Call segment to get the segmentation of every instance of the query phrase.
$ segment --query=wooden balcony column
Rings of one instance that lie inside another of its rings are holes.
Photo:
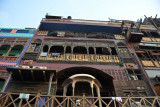
[[[51,45],[49,45],[47,53],[47,59],[46,57],[47,61],[49,57],[49,53],[51,46]]]
[[[114,59],[111,51],[111,48],[107,47],[109,51],[111,57],[112,63],[114,63],[116,62],[112,59]]]
[[[76,82],[77,81],[73,80],[72,85],[72,96],[75,96],[75,86]]]
[[[87,48],[87,56],[89,63],[90,61],[89,51],[89,47],[85,47]]]
[[[72,59],[73,55],[73,51],[74,47],[73,45],[71,48],[71,60],[70,58],[71,62],[73,58]]]
[[[12,74],[14,73],[12,72],[11,71],[7,79],[8,80],[6,80],[1,92],[5,92],[5,91],[7,87],[9,82],[10,82]]]
[[[94,97],[94,81],[92,80],[90,84],[92,93],[92,97]]]
[[[94,46],[95,58],[95,62],[97,62],[97,57],[96,52],[96,48]]]
[[[48,87],[48,95],[50,95],[51,88],[52,82],[54,75],[53,71],[50,75],[50,77]]]
[[[66,46],[64,46],[64,54],[63,59],[65,62],[66,58]]]

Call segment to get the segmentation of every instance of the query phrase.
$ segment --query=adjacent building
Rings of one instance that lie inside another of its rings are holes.
[[[4,82],[7,78],[9,74],[8,73],[6,69],[7,66],[11,66],[13,67],[17,66],[17,65],[20,61],[31,40],[36,30],[37,29],[25,29],[9,28],[0,28],[0,78],[1,80],[0,89],[2,89]]]

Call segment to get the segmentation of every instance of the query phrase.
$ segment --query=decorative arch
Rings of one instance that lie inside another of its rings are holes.
[[[53,46],[51,47],[49,52],[52,53],[63,53],[64,51],[64,47],[63,46],[55,45],[57,46]]]
[[[44,45],[43,50],[43,52],[48,52],[48,45]]]
[[[71,92],[72,92],[73,89],[71,88],[72,85],[70,84],[74,81],[72,81],[73,77],[75,79],[80,77],[82,78],[82,75],[85,75],[89,77],[88,80],[90,77],[90,81],[92,78],[96,84],[95,86],[95,84],[91,87],[95,87],[99,86],[97,87],[102,87],[101,89],[99,88],[98,89],[96,88],[96,91],[94,91],[98,96],[97,91],[98,90],[101,91],[101,94],[108,95],[108,96],[114,94],[115,92],[114,88],[113,81],[114,78],[112,76],[105,72],[96,68],[91,67],[79,66],[77,67],[73,67],[67,68],[57,72],[57,77],[59,86],[57,88],[57,92],[59,95],[59,89],[64,88],[63,86],[70,87],[69,89],[68,87],[68,91]],[[83,81],[82,80],[83,79],[79,79],[80,81],[77,82],[82,82],[86,82],[85,78]],[[66,90],[64,90],[62,94],[66,95],[64,93],[65,92],[66,94]],[[75,76],[77,77],[74,77]]]

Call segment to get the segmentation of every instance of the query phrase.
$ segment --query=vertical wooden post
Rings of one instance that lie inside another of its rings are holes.
[[[54,74],[55,73],[51,73],[50,76],[48,88],[48,95],[50,95],[51,85],[52,85],[52,81]]]
[[[128,98],[129,100],[130,107],[132,107],[131,98],[130,97]]]
[[[7,79],[8,80],[6,80],[1,92],[4,92],[6,89],[11,78],[12,74],[12,73],[11,71]]]
[[[64,46],[63,59],[61,60],[65,61],[66,59],[66,46],[62,45]]]
[[[114,107],[116,107],[116,101],[114,99]]]
[[[87,48],[87,57],[89,62],[90,62],[90,58],[89,51],[89,47],[85,47]]]
[[[96,48],[94,46],[95,58],[95,62],[97,62],[97,57]]]
[[[50,95],[51,88],[53,76],[54,76],[54,75],[53,71],[50,75],[50,77],[48,87],[48,95]],[[48,102],[47,106],[48,104],[48,107],[49,107],[49,102]]]
[[[23,99],[21,99],[19,103],[18,107],[21,107]]]
[[[73,45],[71,48],[71,56],[70,61],[72,61],[73,57],[72,59],[73,55],[73,51],[74,47]]]
[[[83,107],[85,107],[85,93],[83,93]]]
[[[40,93],[38,93],[36,97],[37,97],[35,103],[34,107],[38,107],[39,97],[40,97]]]
[[[46,60],[48,60],[50,55],[49,54],[49,53],[51,46],[48,46],[48,48]]]

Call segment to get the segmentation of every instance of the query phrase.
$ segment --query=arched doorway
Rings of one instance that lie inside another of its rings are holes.
[[[115,96],[115,92],[113,82],[113,77],[108,74],[105,72],[101,70],[94,68],[90,67],[86,67],[82,66],[84,67],[73,67],[67,68],[57,72],[57,78],[58,82],[57,89],[57,95],[65,95],[72,96],[73,94],[73,90],[74,90],[74,95],[79,95],[83,93],[84,92],[83,89],[78,93],[75,86],[79,87],[80,83],[81,84],[87,85],[88,89],[91,91],[86,93],[89,95],[87,96],[100,96],[104,97],[111,96]],[[73,87],[72,85],[73,81],[73,76],[74,78],[80,80],[73,84],[76,85]],[[92,88],[91,85],[89,81],[92,81],[90,80],[95,80],[93,81],[97,84],[93,84]],[[67,88],[67,90],[65,93],[64,86],[68,87]],[[99,87],[99,93],[98,95],[97,91]],[[93,91],[92,93],[92,89],[93,87]],[[66,93],[68,94],[63,94]],[[67,82],[67,86],[66,84]],[[88,85],[86,84],[90,84]],[[90,85],[90,87],[88,86]],[[75,89],[73,89],[74,87]],[[79,79],[80,78],[82,79]]]

